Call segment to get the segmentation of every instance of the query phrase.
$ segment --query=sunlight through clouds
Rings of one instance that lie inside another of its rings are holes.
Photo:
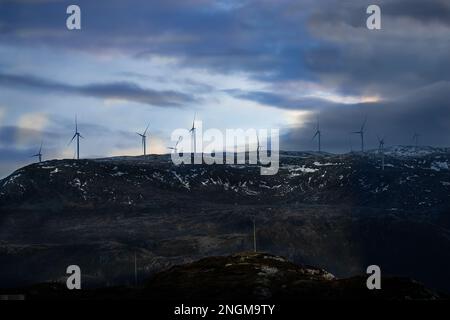
[[[335,93],[325,92],[321,91],[323,92],[316,92],[309,95],[304,96],[310,98],[317,98],[322,99],[335,103],[347,104],[370,103],[378,102],[381,100],[379,96],[358,96],[344,95],[340,95]]]
[[[46,128],[47,125],[49,121],[47,115],[43,113],[28,113],[21,116],[16,124],[20,127],[34,130],[39,131],[41,131]]]

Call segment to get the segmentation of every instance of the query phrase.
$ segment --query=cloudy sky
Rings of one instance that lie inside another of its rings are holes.
[[[280,149],[289,150],[309,150],[317,148],[312,139],[318,118],[321,124],[324,151],[345,152],[358,145],[358,137],[348,133],[358,129],[367,116],[367,143],[371,149],[377,146],[377,135],[386,136],[387,145],[411,144],[414,131],[420,133],[420,144],[450,147],[450,2],[446,0],[335,1],[331,0],[168,0],[162,1],[126,0],[0,0],[0,178],[35,159],[31,158],[44,140],[44,158],[74,158],[74,145],[67,145],[73,133],[75,113],[78,117],[80,132],[87,138],[82,141],[82,157],[141,154],[141,146],[136,131],[143,131],[150,122],[150,153],[166,153],[172,130],[190,126],[195,112],[205,128],[279,128],[281,133]],[[382,30],[366,29],[366,9],[369,4],[378,4],[382,11]],[[82,30],[69,31],[66,27],[66,9],[72,3],[81,7]]]

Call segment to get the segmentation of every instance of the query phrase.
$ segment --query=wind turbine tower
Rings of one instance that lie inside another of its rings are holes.
[[[353,145],[351,137],[349,138],[350,152],[353,153]]]
[[[314,140],[316,137],[317,135],[318,139],[318,151],[320,154],[321,150],[321,132],[319,124],[319,121],[317,121],[317,128],[315,133],[312,139]]]
[[[194,156],[196,153],[196,129],[195,124],[196,114],[195,112],[193,121],[192,125],[192,128],[188,131],[191,133],[193,144],[193,150]]]
[[[259,158],[259,152],[260,154],[261,147],[259,139],[259,136],[257,132],[256,136],[257,140],[257,154]]]
[[[146,134],[148,130],[150,124],[149,123],[145,130],[142,134],[137,132],[137,134],[141,137],[143,150],[144,154],[145,157],[146,155],[146,138],[147,138]]]
[[[76,148],[77,156],[77,160],[79,160],[80,156],[80,138],[85,138],[79,133],[78,128],[77,121],[77,117],[75,117],[75,131],[74,135],[69,143],[69,145],[70,145],[76,137],[77,141],[77,150]]]
[[[171,152],[177,153],[178,149],[178,145],[182,140],[182,136],[180,136],[174,147],[169,147],[167,148],[173,151]]]
[[[351,132],[354,134],[359,134],[361,138],[361,150],[364,154],[364,131],[367,120],[367,117],[366,117],[359,131]]]
[[[384,146],[385,144],[384,137],[382,138],[377,137],[379,142],[379,146],[378,153],[381,154],[382,165],[382,169],[383,171],[385,167],[384,152]]]
[[[40,148],[37,154],[36,154],[31,157],[38,157],[39,161],[40,164],[42,161],[42,148],[43,142],[41,142]]]

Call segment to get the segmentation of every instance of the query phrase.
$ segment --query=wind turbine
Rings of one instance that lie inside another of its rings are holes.
[[[364,122],[363,122],[359,131],[351,132],[354,134],[359,134],[361,138],[361,151],[364,152],[364,129],[367,121],[367,117],[365,117]]]
[[[258,133],[256,134],[257,142],[257,155],[259,155],[261,148],[260,142],[259,139]]]
[[[353,153],[353,145],[351,137],[349,138],[350,152]]]
[[[321,133],[319,123],[319,121],[317,121],[317,128],[315,133],[312,139],[313,141],[316,137],[317,136],[318,138],[318,150],[320,154],[321,150]]]
[[[37,154],[36,154],[31,157],[38,157],[39,161],[40,164],[42,161],[42,148],[43,142],[41,142],[40,148]]]
[[[418,149],[419,139],[420,135],[416,132],[414,132],[413,137],[413,138],[415,145],[415,151],[419,150]]]
[[[171,152],[177,153],[178,147],[177,149],[178,144],[182,141],[182,136],[180,136],[174,147],[169,147],[167,148],[174,151]]]
[[[194,156],[196,153],[196,129],[195,124],[196,114],[195,112],[193,121],[192,125],[192,128],[188,131],[190,132],[192,137],[193,137],[193,148]]]
[[[69,146],[72,143],[75,138],[77,138],[77,150],[76,148],[77,154],[77,158],[79,161],[80,150],[79,145],[80,138],[85,138],[78,132],[77,117],[76,115],[75,120],[75,131],[74,135],[69,143]]]
[[[146,138],[147,138],[146,134],[150,124],[149,123],[145,130],[142,134],[137,132],[136,133],[140,136],[142,140],[142,144],[144,153],[144,156],[146,156]]]
[[[379,147],[378,151],[379,155],[381,153],[382,165],[382,169],[383,171],[385,167],[384,154],[384,147],[385,143],[384,139],[386,138],[381,138],[377,136],[379,143]]]

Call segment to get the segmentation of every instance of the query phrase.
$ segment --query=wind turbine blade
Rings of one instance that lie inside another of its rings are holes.
[[[194,116],[194,117],[192,125],[192,129],[190,130],[194,130],[195,128],[196,113],[195,111]]]
[[[367,121],[367,116],[365,116],[363,123],[361,127],[361,131],[360,129],[361,133],[364,129]]]
[[[76,132],[68,144],[69,146],[71,144],[77,135]]]
[[[150,123],[149,123],[146,128],[143,134],[145,136],[150,125]]]
[[[316,131],[316,132],[312,138],[313,141],[314,139],[319,133],[319,131]]]
[[[79,133],[79,137],[83,139],[85,138],[80,134]]]

